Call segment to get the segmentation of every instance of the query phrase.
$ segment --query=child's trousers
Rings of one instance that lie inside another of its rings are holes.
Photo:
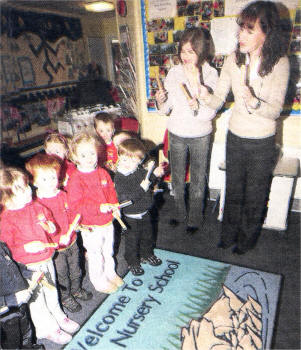
[[[56,253],[54,260],[57,276],[57,286],[60,292],[62,301],[66,299],[78,291],[81,287],[81,278],[82,274],[80,266],[79,248],[76,241],[73,245],[64,250],[58,251]]]
[[[101,291],[110,287],[110,281],[116,277],[115,266],[115,262],[113,257],[114,233],[114,227],[112,223],[104,226],[86,226],[81,232],[83,241],[83,245],[87,251],[88,267],[90,280],[96,290]]]
[[[56,332],[60,327],[58,323],[59,320],[64,320],[66,316],[59,305],[57,287],[56,287],[54,266],[52,260],[39,264],[27,266],[28,269],[34,271],[42,271],[45,275],[43,279],[35,290],[29,302],[29,306],[32,320],[35,327],[37,338],[42,338],[53,332]]]

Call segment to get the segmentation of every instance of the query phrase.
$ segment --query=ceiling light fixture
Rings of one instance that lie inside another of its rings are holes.
[[[110,11],[114,10],[114,4],[109,2],[103,1],[96,1],[98,2],[89,3],[84,5],[86,10],[88,11],[97,12],[101,12]]]

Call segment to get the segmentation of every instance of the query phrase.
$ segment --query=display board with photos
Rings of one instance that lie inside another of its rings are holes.
[[[195,27],[203,27],[209,30],[213,39],[215,47],[215,55],[211,62],[219,71],[222,67],[226,56],[235,49],[237,28],[236,19],[238,12],[237,7],[234,0],[167,0],[163,1],[155,0],[141,0],[141,8],[143,32],[145,63],[147,106],[148,112],[156,111],[155,94],[158,87],[158,78],[163,82],[169,70],[172,66],[180,63],[178,55],[178,47],[181,36],[185,29]],[[291,86],[288,98],[291,104],[287,108],[294,114],[300,114],[300,66],[301,60],[300,43],[301,39],[300,34],[300,5],[297,0],[283,0],[283,8],[287,8],[287,13],[281,12],[282,18],[287,17],[286,22],[287,24],[286,29],[290,38],[289,52],[291,64]],[[246,5],[249,1],[243,0],[241,6]],[[237,12],[234,13],[234,7]]]

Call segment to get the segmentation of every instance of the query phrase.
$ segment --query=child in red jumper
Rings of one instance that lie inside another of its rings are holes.
[[[52,155],[56,156],[63,161],[61,172],[61,177],[63,181],[63,185],[66,186],[69,179],[72,173],[76,168],[73,162],[68,159],[69,155],[69,151],[68,142],[64,136],[59,133],[49,133],[46,137],[44,141],[44,149],[47,155]]]
[[[95,137],[86,133],[75,135],[71,141],[70,148],[72,158],[77,165],[77,169],[72,174],[67,186],[68,199],[72,212],[81,214],[81,232],[84,246],[87,250],[88,266],[90,279],[96,290],[105,293],[111,293],[117,290],[118,287],[123,284],[123,280],[115,273],[115,264],[113,256],[114,231],[113,222],[114,216],[118,210],[118,202],[115,190],[114,185],[108,172],[97,165],[99,144]]]
[[[1,230],[0,239],[6,243],[12,254],[13,259],[17,262],[26,265],[28,270],[44,272],[44,278],[30,300],[29,305],[32,320],[36,330],[36,334],[37,338],[45,338],[59,344],[67,344],[72,338],[71,334],[75,333],[79,328],[78,324],[66,317],[59,305],[58,296],[55,279],[55,272],[52,258],[55,250],[52,238],[56,232],[56,228],[52,214],[48,209],[36,201],[32,201],[32,192],[28,182],[28,177],[20,170],[13,168],[4,168],[0,170],[0,193],[1,203],[4,207],[4,211],[1,215]]]
[[[38,153],[26,163],[26,168],[32,176],[33,180],[33,184],[37,189],[37,201],[49,209],[52,213],[58,227],[58,233],[55,237],[55,242],[59,244],[59,248],[54,256],[54,262],[56,269],[58,286],[60,293],[62,305],[71,312],[76,312],[81,310],[81,306],[76,299],[86,301],[92,299],[92,293],[87,291],[81,287],[82,272],[80,266],[80,259],[79,248],[76,241],[77,236],[74,229],[67,235],[71,224],[75,218],[71,217],[68,205],[66,192],[58,189],[61,167],[61,163],[56,157],[41,153]]]
[[[94,124],[95,130],[97,134],[105,145],[106,154],[105,155],[104,165],[109,171],[116,172],[116,167],[118,156],[117,149],[113,141],[113,136],[115,131],[114,126],[114,115],[107,113],[98,113],[94,118]]]

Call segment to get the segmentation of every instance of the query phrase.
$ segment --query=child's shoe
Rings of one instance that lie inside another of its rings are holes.
[[[80,311],[82,309],[81,305],[75,300],[75,298],[71,295],[66,298],[62,300],[62,304],[64,308],[73,313],[76,312]]]
[[[136,264],[138,265],[129,265],[128,267],[131,272],[134,276],[139,276],[144,274],[144,269],[139,265],[141,264]]]
[[[59,344],[63,345],[68,343],[72,340],[72,336],[69,334],[63,331],[62,329],[58,328],[56,331],[44,337],[42,337],[53,342]]]
[[[92,292],[88,291],[83,288],[80,288],[80,289],[76,291],[73,295],[74,298],[79,299],[85,301],[91,300],[93,296]]]
[[[152,255],[146,258],[142,258],[140,259],[141,263],[146,264],[146,263],[152,266],[158,266],[162,264],[162,260],[156,256],[154,255]]]
[[[57,321],[59,325],[62,330],[69,333],[70,334],[72,334],[79,330],[80,326],[79,324],[73,321],[67,317],[63,318],[65,319],[57,320]]]
[[[114,284],[118,287],[122,286],[124,283],[123,279],[121,277],[116,274],[116,276],[112,279],[110,279],[110,282]]]

